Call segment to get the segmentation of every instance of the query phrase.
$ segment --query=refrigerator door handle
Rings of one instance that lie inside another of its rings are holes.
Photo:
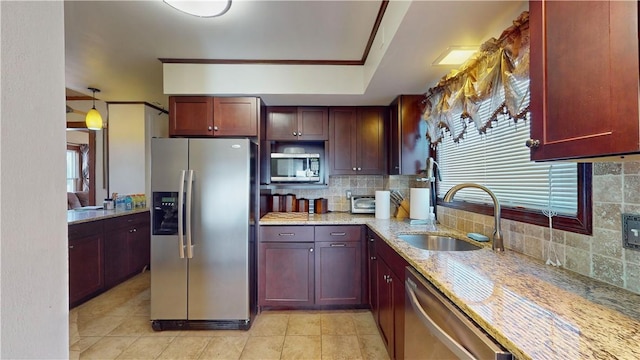
[[[186,220],[187,228],[186,226],[187,249],[187,258],[191,259],[193,256],[192,233],[191,225],[192,225],[191,215],[192,209],[191,210],[192,205],[193,191],[192,192],[193,186],[193,180],[194,170],[188,170],[189,174],[187,184],[186,212]]]
[[[178,200],[178,230],[179,250],[179,254],[180,258],[185,258],[184,249],[184,217],[183,211],[184,197],[184,184],[185,180],[186,170],[181,170],[181,179],[179,187]]]

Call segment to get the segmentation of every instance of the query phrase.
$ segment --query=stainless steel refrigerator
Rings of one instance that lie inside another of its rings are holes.
[[[152,155],[151,184],[153,197],[151,251],[151,319],[153,330],[186,329],[248,329],[255,315],[256,306],[255,255],[257,192],[257,145],[248,139],[211,139],[153,138],[151,144]]]

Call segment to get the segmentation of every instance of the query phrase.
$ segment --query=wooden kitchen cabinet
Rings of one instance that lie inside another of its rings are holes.
[[[386,154],[384,129],[387,117],[387,107],[334,107],[329,109],[330,153],[330,175],[386,175]]]
[[[252,137],[258,136],[259,99],[255,97],[218,97],[196,96],[169,96],[169,132],[170,136],[187,136],[206,137],[229,136]]]
[[[328,115],[328,108],[324,107],[267,107],[266,140],[275,141],[293,141],[304,140],[323,141],[328,140],[329,136]]]
[[[105,242],[104,246],[105,256],[105,268],[104,266],[105,287],[110,288],[120,283],[148,266],[150,262],[150,216],[148,212],[134,214],[117,217],[105,220]]]
[[[530,54],[531,122],[531,138],[539,142],[538,146],[531,148],[531,160],[544,160],[597,157],[640,152],[640,126],[638,110],[639,49],[638,44],[638,3],[634,1],[601,1],[593,2],[571,1],[529,1],[529,20],[531,44]]]
[[[98,292],[102,291],[104,284],[103,259],[103,221],[84,223],[69,226],[68,242],[69,274],[69,299],[70,307],[74,306]]]
[[[312,241],[307,243],[293,242],[263,242],[259,244],[259,254],[258,297],[259,306],[271,306],[286,307],[309,306],[314,304],[314,245]]]
[[[316,255],[315,268],[315,305],[359,305],[362,301],[362,226],[315,226],[315,251]]]
[[[377,273],[377,260],[376,245],[377,237],[369,228],[367,231],[367,255],[366,259],[367,263],[367,279],[368,284],[367,288],[369,305],[375,320],[378,316],[378,310]]]
[[[390,105],[389,148],[389,175],[415,175],[426,169],[426,162],[429,155],[429,142],[426,137],[427,124],[422,119],[422,110],[424,95],[399,95]]]

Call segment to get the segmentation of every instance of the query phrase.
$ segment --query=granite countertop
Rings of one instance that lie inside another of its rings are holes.
[[[68,210],[67,217],[68,225],[70,225],[88,222],[110,218],[138,213],[145,212],[149,211],[149,208],[138,208],[140,209],[126,210],[102,210],[104,209],[92,210],[85,209],[77,210]]]
[[[330,225],[363,224],[367,225],[486,331],[519,359],[640,359],[640,344],[637,340],[640,327],[640,295],[592,279],[563,269],[546,265],[542,262],[509,250],[499,253],[492,251],[490,245],[485,243],[483,249],[474,251],[448,252],[423,250],[413,247],[397,237],[398,233],[427,232],[427,226],[413,226],[395,219],[379,220],[370,215],[353,215],[346,213],[308,214],[287,216],[270,212],[260,220],[260,225]],[[438,225],[436,231],[464,236],[458,232]]]

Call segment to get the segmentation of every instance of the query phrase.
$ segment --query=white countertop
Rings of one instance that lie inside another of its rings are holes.
[[[137,209],[120,211],[122,210],[106,210],[102,209],[96,210],[79,209],[75,210],[68,210],[67,217],[68,225],[70,225],[82,223],[99,220],[115,217],[149,211],[149,208],[139,208]]]

